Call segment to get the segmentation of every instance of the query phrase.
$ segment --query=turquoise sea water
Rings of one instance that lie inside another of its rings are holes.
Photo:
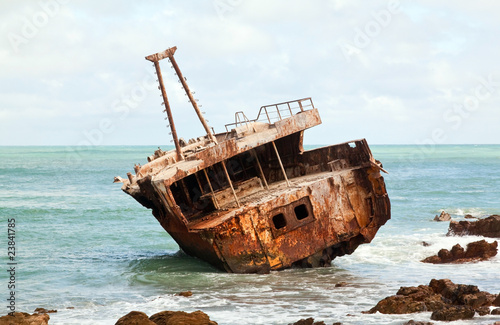
[[[353,255],[335,259],[330,268],[289,270],[263,275],[244,275],[226,274],[180,252],[177,245],[161,228],[150,212],[120,190],[120,184],[112,184],[114,176],[126,176],[136,162],[143,164],[156,148],[152,146],[116,146],[81,149],[60,147],[0,147],[0,209],[2,236],[0,240],[2,269],[7,268],[7,219],[16,218],[16,310],[30,312],[39,307],[58,310],[48,324],[114,324],[118,318],[132,310],[144,311],[149,315],[162,310],[203,311],[220,324],[287,324],[309,316],[326,323],[340,321],[344,324],[400,324],[404,319],[429,320],[430,313],[407,315],[365,315],[360,312],[370,309],[381,299],[396,292],[399,287],[426,284],[433,278],[448,278],[455,282],[478,285],[480,289],[494,293],[500,293],[500,256],[486,262],[458,265],[427,265],[418,261],[444,248],[450,248],[457,243],[465,245],[479,237],[446,237],[448,223],[439,223],[431,220],[444,209],[459,221],[466,214],[481,216],[500,213],[500,145],[431,146],[371,146],[373,153],[390,173],[385,179],[392,205],[392,219],[381,229],[372,243],[359,247]],[[476,316],[475,320],[456,324],[489,324],[500,320],[500,316]],[[0,272],[0,296],[6,307],[8,273]],[[191,290],[194,296],[188,298],[176,296],[177,292]],[[347,286],[335,287],[338,282],[347,282]],[[422,241],[432,244],[424,248]],[[9,311],[1,307],[3,315]]]

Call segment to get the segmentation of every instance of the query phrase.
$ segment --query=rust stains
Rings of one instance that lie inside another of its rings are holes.
[[[235,113],[235,122],[226,125],[226,132],[213,134],[207,129],[207,135],[186,141],[178,138],[175,150],[165,151],[158,149],[144,166],[135,166],[135,175],[130,174],[127,180],[116,176],[115,181],[123,183],[122,189],[152,211],[157,220],[186,253],[204,260],[225,271],[239,273],[260,273],[296,266],[313,267],[329,265],[335,257],[350,254],[361,244],[371,242],[380,227],[390,218],[390,204],[381,171],[385,172],[380,163],[374,159],[366,141],[362,139],[305,151],[302,144],[305,129],[321,124],[320,114],[309,97],[261,107],[255,120],[249,120],[243,112]],[[176,47],[147,57],[159,71],[159,61],[167,57],[172,63]],[[167,91],[160,86],[165,100]]]

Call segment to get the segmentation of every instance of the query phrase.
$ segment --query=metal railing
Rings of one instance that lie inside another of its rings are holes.
[[[229,132],[228,127],[247,125],[251,122],[266,122],[270,124],[276,121],[292,116],[297,113],[312,109],[314,109],[314,105],[311,98],[309,97],[296,100],[274,104],[263,106],[260,109],[256,119],[250,120],[247,118],[245,114],[241,111],[235,113],[235,123],[225,124],[226,132]]]

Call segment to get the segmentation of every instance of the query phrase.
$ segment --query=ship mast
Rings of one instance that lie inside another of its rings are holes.
[[[184,159],[182,153],[174,123],[166,92],[164,85],[160,68],[159,61],[165,58],[169,59],[190,101],[211,142],[217,145],[217,141],[215,137],[212,133],[198,106],[196,101],[193,96],[174,58],[174,54],[177,49],[175,46],[162,52],[161,52],[147,56],[146,59],[154,63],[164,102],[165,108],[171,129],[178,160]]]

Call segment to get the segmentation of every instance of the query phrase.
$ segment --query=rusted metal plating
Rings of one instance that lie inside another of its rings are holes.
[[[136,175],[128,175],[128,179],[114,178],[123,183],[122,189],[146,207],[152,209],[153,214],[164,228],[187,254],[198,257],[227,272],[243,273],[266,272],[296,266],[313,267],[330,265],[331,260],[338,256],[352,253],[360,244],[370,242],[378,230],[390,217],[390,203],[380,171],[385,171],[373,157],[366,141],[362,139],[307,151],[303,150],[303,130],[322,123],[310,97],[297,100],[261,107],[256,119],[250,121],[242,112],[235,115],[235,122],[226,126],[226,132],[213,136],[206,127],[207,135],[214,137],[209,146],[203,136],[185,143],[179,158],[180,147],[167,152],[158,149],[145,166],[136,166]],[[156,64],[167,56],[172,62],[175,47],[146,58]]]

